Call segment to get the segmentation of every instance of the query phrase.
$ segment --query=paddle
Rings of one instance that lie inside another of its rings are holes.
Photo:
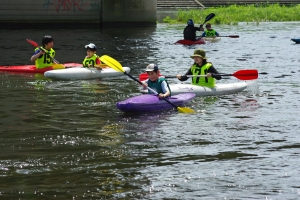
[[[215,14],[213,13],[209,13],[211,14],[207,15],[207,17],[206,17],[204,22],[202,23],[204,24],[199,25],[201,26],[202,25],[203,27],[203,25],[214,17],[215,17]]]
[[[229,35],[227,36],[217,36],[220,37],[226,37],[235,38],[239,38],[239,35]]]
[[[117,71],[121,72],[128,76],[132,79],[137,82],[141,85],[142,85],[142,82],[132,76],[125,71],[120,63],[116,60],[106,55],[104,55],[100,57],[100,60],[106,64],[110,67]],[[168,99],[164,98],[163,98],[164,100],[176,108],[177,108],[178,111],[185,113],[191,113],[195,112],[195,111],[189,108],[176,106],[176,105],[169,101]],[[146,88],[148,89],[155,94],[158,95],[158,93],[154,90],[148,87]]]
[[[230,74],[222,74],[224,73],[217,74],[215,75],[228,76],[233,76],[239,79],[240,80],[253,80],[258,78],[258,71],[254,69],[248,69],[246,70],[241,70],[234,72],[236,73]],[[140,74],[139,79],[141,81],[147,80],[148,78],[148,74],[146,73],[142,73],[144,74]],[[204,77],[207,75],[187,75],[187,77]],[[165,78],[178,78],[175,76],[165,76]]]
[[[26,39],[31,45],[35,47],[40,49],[41,50],[42,50],[47,53],[52,60],[55,64],[52,66],[54,70],[55,69],[65,69],[65,67],[61,64],[59,64],[59,62],[51,56],[47,50],[42,47],[38,45],[38,43],[30,39]]]

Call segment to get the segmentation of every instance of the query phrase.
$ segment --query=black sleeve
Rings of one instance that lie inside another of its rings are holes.
[[[190,78],[186,76],[188,75],[192,75],[191,68],[182,76],[180,77],[182,78],[177,80],[184,81],[185,81],[189,79]]]
[[[212,65],[208,70],[208,72],[212,74],[212,77],[218,80],[221,80],[222,78],[221,74],[220,76],[219,73]]]
[[[200,28],[198,27],[194,27],[194,31],[197,32],[195,31],[200,31]]]

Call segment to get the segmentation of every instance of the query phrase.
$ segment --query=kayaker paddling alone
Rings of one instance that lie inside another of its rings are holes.
[[[35,50],[35,51],[30,60],[35,63],[36,68],[39,69],[46,68],[51,66],[54,64],[53,59],[55,55],[55,52],[53,48],[54,44],[54,40],[51,36],[47,35],[42,39],[43,50],[41,47],[37,47]]]
[[[91,43],[87,45],[85,45],[85,47],[87,50],[87,55],[84,59],[83,62],[83,66],[86,67],[94,67],[100,70],[102,69],[101,62],[98,55],[96,54],[97,48],[95,44]]]
[[[220,73],[214,68],[212,63],[211,62],[207,62],[206,52],[204,50],[200,49],[196,49],[191,57],[194,61],[193,65],[190,68],[183,76],[179,74],[178,73],[177,77],[180,81],[184,81],[188,79],[187,75],[204,75],[200,77],[193,77],[192,80],[192,84],[195,85],[203,86],[211,88],[215,87],[216,79],[221,81],[222,77],[218,74]]]
[[[184,29],[183,33],[184,37],[185,40],[189,40],[193,41],[197,40],[196,33],[196,31],[204,31],[203,25],[199,25],[201,26],[199,28],[194,26],[194,23],[192,19],[189,19],[187,23],[187,25]]]
[[[207,23],[206,26],[207,31],[206,29],[201,36],[202,37],[219,37],[219,33],[217,32],[213,29],[212,28],[210,23]]]
[[[149,77],[148,79],[142,82],[143,84],[144,89],[146,89],[148,87],[154,90],[158,93],[158,97],[161,98],[165,98],[169,96],[171,96],[171,92],[169,88],[169,86],[165,78],[160,76],[158,66],[155,64],[149,64],[146,68],[145,70],[147,73]],[[152,93],[152,92],[148,90],[148,93]]]

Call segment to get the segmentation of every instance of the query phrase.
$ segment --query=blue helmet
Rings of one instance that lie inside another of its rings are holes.
[[[189,19],[187,23],[189,25],[194,25],[194,23],[192,19]]]

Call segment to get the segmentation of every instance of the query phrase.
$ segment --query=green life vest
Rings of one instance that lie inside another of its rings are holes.
[[[205,31],[206,35],[206,37],[215,37],[216,35],[216,31],[212,29],[211,30],[207,30]]]
[[[55,51],[51,48],[50,50],[37,59],[36,58],[35,64],[36,68],[40,69],[43,68],[49,67],[53,65],[53,61],[52,59],[55,55]],[[40,48],[36,48],[35,51],[39,49]]]
[[[203,86],[212,88],[215,87],[215,82],[216,82],[214,78],[210,77],[209,78],[205,77],[193,77],[192,80],[192,84],[195,85]],[[192,75],[206,75],[208,73],[208,69],[213,65],[211,63],[207,63],[201,67],[197,66],[199,65],[194,64],[191,68]]]
[[[158,94],[163,93],[164,93],[162,89],[161,85],[163,81],[166,81],[167,85],[168,88],[170,92],[170,97],[171,95],[171,91],[169,87],[169,85],[164,77],[159,77],[158,81],[154,82],[152,82],[149,78],[147,82],[148,86],[149,87],[157,92]],[[152,93],[152,92],[148,90],[148,93]]]
[[[93,66],[97,65],[96,64],[96,60],[98,56],[99,55],[94,54],[93,56],[88,58],[86,56],[83,62],[83,66],[85,67],[89,65],[89,64]]]

